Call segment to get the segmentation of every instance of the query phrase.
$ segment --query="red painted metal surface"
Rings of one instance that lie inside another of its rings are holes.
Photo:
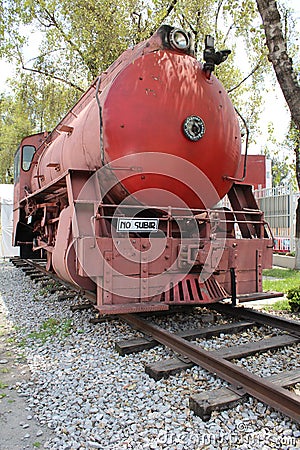
[[[105,150],[110,161],[135,153],[154,152],[153,160],[155,161],[155,153],[165,153],[182,158],[201,170],[209,179],[221,198],[227,193],[232,184],[224,177],[236,175],[240,157],[240,133],[235,112],[226,92],[218,80],[213,76],[208,81],[199,62],[191,56],[168,51],[158,51],[138,58],[135,63],[126,67],[113,83],[107,95],[103,110]],[[146,189],[158,188],[165,192],[170,191],[179,196],[189,207],[198,208],[203,206],[195,194],[180,182],[163,175],[157,175],[161,169],[159,160],[157,166],[153,165],[153,174],[141,172],[128,178],[122,182],[128,192],[132,193]],[[192,115],[197,115],[203,119],[205,126],[204,136],[196,142],[187,139],[182,130],[185,118]],[[151,190],[148,196],[144,195],[143,199],[146,204],[169,204],[161,196],[162,192],[154,198]],[[205,185],[199,187],[198,194],[205,196]],[[144,169],[142,154],[136,164]],[[180,181],[180,165],[177,172]],[[206,201],[206,207],[213,206]]]
[[[124,156],[141,154],[131,160],[139,169],[137,175],[133,174],[129,167],[125,168],[128,178],[121,183],[130,194],[147,189],[157,188],[163,191],[156,195],[143,193],[138,199],[150,205],[168,205],[168,191],[176,195],[190,207],[196,208],[212,206],[211,200],[206,198],[206,182],[197,185],[197,195],[183,183],[164,175],[157,175],[162,169],[160,161],[151,167],[153,174],[148,174],[148,168],[143,159],[143,154],[151,152],[177,156],[191,163],[208,177],[221,199],[233,184],[224,178],[236,176],[240,158],[240,133],[237,118],[229,97],[221,84],[213,75],[208,80],[200,63],[190,55],[160,48],[161,44],[152,38],[150,48],[155,51],[150,52],[149,47],[139,46],[134,52],[126,51],[101,78],[99,100],[102,106],[104,162],[113,162]],[[99,111],[96,99],[96,84],[94,83],[87,92],[52,134],[50,145],[46,147],[38,163],[38,172],[40,187],[54,180],[67,169],[88,169],[93,170],[104,165],[100,154]],[[190,115],[197,115],[203,119],[205,126],[204,136],[197,142],[190,141],[183,133],[183,123]],[[125,196],[121,189],[114,189],[114,200],[117,204]],[[119,179],[119,170],[113,171],[115,175]],[[180,179],[180,165],[176,170]],[[199,200],[199,196],[204,197],[204,201]],[[171,203],[174,207],[174,196]]]
[[[215,76],[205,73],[202,66],[192,55],[192,50],[182,51],[171,49],[166,40],[169,27],[165,26],[148,40],[123,53],[108,70],[96,80],[50,135],[27,137],[21,143],[20,154],[24,153],[24,145],[36,145],[37,149],[28,171],[20,170],[20,176],[15,185],[15,240],[31,241],[35,252],[46,251],[49,270],[53,270],[64,280],[97,293],[97,308],[102,314],[166,309],[172,304],[197,304],[214,302],[231,295],[233,289],[237,294],[259,292],[262,288],[262,268],[271,266],[272,240],[266,232],[264,221],[249,187],[235,186],[226,177],[236,177],[240,159],[240,132],[234,109],[226,92]],[[118,229],[118,217],[133,220],[137,215],[156,221],[157,229],[152,233],[133,232],[125,233]],[[183,127],[189,117],[195,117],[203,129],[194,141]],[[212,209],[227,192],[233,210]]]
[[[252,185],[254,189],[262,189],[266,188],[267,178],[267,171],[267,157],[264,155],[247,155],[247,169],[246,176],[244,180],[244,183]],[[238,171],[238,177],[242,177],[242,164],[240,164],[240,167]],[[241,163],[244,162],[242,157]]]

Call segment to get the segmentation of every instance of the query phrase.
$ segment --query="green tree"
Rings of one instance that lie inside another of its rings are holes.
[[[272,64],[275,74],[284,96],[291,114],[291,119],[292,123],[290,135],[290,139],[293,143],[296,157],[296,176],[299,189],[300,187],[300,165],[299,144],[300,122],[300,86],[298,80],[298,73],[291,57],[291,48],[289,44],[288,34],[286,32],[286,14],[280,15],[280,11],[275,0],[256,0],[258,9],[264,26],[269,60]],[[296,268],[300,270],[300,202],[298,199],[298,205],[296,213]]]
[[[267,158],[271,160],[272,170],[272,186],[274,187],[279,186],[285,184],[292,184],[296,188],[297,184],[295,174],[295,166],[294,162],[290,156],[294,153],[290,151],[292,143],[289,133],[284,141],[279,142],[275,136],[275,132],[274,127],[272,123],[268,123],[268,142],[263,150],[263,152]]]
[[[140,0],[126,0],[120,4],[115,0],[6,0],[3,15],[3,21],[5,29],[2,51],[11,60],[16,58],[23,70],[37,71],[59,81],[63,80],[69,86],[76,87],[80,91],[94,78],[114,61],[124,49],[148,37],[164,22],[171,23],[189,29],[193,35],[198,56],[201,57],[204,37],[207,34],[215,34],[217,47],[229,45],[235,52],[235,41],[241,38],[248,49],[246,56],[257,71],[261,66],[261,55],[263,46],[261,40],[261,29],[255,25],[256,16],[255,1],[230,0],[173,0],[169,3],[164,0],[155,0],[149,5]],[[32,30],[39,30],[43,38],[39,53],[30,63],[26,63],[22,51],[27,38],[24,32],[30,26]],[[229,88],[243,80],[242,74],[235,71],[229,60],[230,68],[224,77]],[[225,73],[225,68],[219,67],[220,77]]]
[[[7,0],[2,3],[3,13],[1,17],[0,28],[3,32],[0,44],[0,54],[16,63],[20,75],[14,82],[14,93],[21,92],[20,101],[23,101],[23,110],[28,112],[28,118],[35,132],[53,128],[57,122],[86,88],[90,81],[107,68],[124,49],[148,37],[163,23],[170,23],[186,29],[193,35],[198,59],[202,59],[204,36],[209,33],[216,37],[216,47],[220,49],[229,48],[233,51],[225,64],[217,67],[216,74],[230,93],[233,102],[248,124],[250,131],[254,130],[260,113],[261,97],[261,88],[268,65],[264,56],[266,52],[263,43],[263,30],[257,22],[257,12],[255,0],[169,0],[154,0],[149,4],[141,0],[126,0],[120,3],[114,0]],[[32,60],[26,61],[24,49],[28,38],[28,30],[38,30],[42,39],[38,53]],[[247,70],[240,69],[247,61]],[[254,140],[256,132],[249,136]]]
[[[15,97],[19,98],[22,103],[26,106],[26,110],[32,124],[35,132],[50,131],[56,124],[59,118],[62,118],[67,111],[78,98],[78,92],[75,88],[67,87],[64,83],[48,77],[43,77],[36,73],[22,73],[18,79],[11,81],[11,87],[13,90]]]
[[[6,0],[3,14],[5,30],[5,37],[2,47],[3,51],[11,60],[16,57],[19,63],[24,70],[36,71],[76,88],[80,91],[84,90],[89,82],[112,63],[122,51],[134,42],[137,27],[131,18],[136,6],[135,0],[126,0],[120,3],[113,0]],[[25,30],[24,25],[34,30],[39,30],[43,37],[39,55],[29,64],[25,62],[22,52],[26,37],[20,30]]]
[[[39,76],[35,73],[23,73],[20,77],[10,82],[11,95],[0,94],[0,183],[9,183],[13,182],[13,161],[14,155],[22,138],[25,136],[46,130],[51,131],[59,117],[63,116],[68,110],[71,104],[74,103],[78,96],[78,92],[73,88],[66,89],[64,83],[51,79],[47,79]]]
[[[13,158],[22,137],[32,133],[33,126],[28,115],[28,111],[24,110],[22,99],[18,98],[14,98],[10,96],[4,96],[3,93],[0,97],[0,113],[1,117],[0,124],[0,183],[13,183]]]

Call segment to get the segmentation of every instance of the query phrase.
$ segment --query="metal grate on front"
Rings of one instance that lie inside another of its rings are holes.
[[[191,274],[176,284],[170,283],[161,297],[160,301],[165,303],[176,304],[196,304],[216,302],[224,299],[230,297],[223,287],[222,288],[216,279],[212,276],[203,283],[199,281],[199,276]]]

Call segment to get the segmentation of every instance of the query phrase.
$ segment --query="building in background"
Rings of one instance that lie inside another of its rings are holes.
[[[274,239],[274,251],[279,252],[287,253],[295,251],[295,242],[296,210],[298,199],[300,195],[299,191],[295,191],[292,185],[281,185],[268,189],[268,188],[255,191],[255,195],[259,205],[264,214],[265,219],[271,228]]]
[[[12,244],[13,218],[13,190],[14,186],[10,184],[0,184],[0,215],[1,219],[0,224],[0,257],[4,257],[19,256],[19,247],[13,247]]]

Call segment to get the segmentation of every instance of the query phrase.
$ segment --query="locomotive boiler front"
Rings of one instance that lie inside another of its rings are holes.
[[[232,184],[230,179],[236,175],[240,159],[240,130],[234,109],[224,88],[214,75],[207,73],[193,55],[191,40],[187,33],[168,26],[163,26],[150,39],[132,49],[127,50],[88,91],[66,117],[57,131],[62,133],[54,139],[39,160],[37,172],[40,187],[44,186],[68,169],[80,170],[84,169],[95,170],[109,162],[109,173],[113,178],[110,196],[113,202],[118,203],[128,196],[132,196],[147,205],[179,206],[186,205],[191,208],[211,207],[228,192]],[[189,182],[181,175],[189,173]]]
[[[179,51],[160,50],[141,56],[119,74],[110,87],[103,108],[103,120],[105,153],[108,162],[113,162],[121,158],[129,161],[136,170],[136,174],[128,171],[126,178],[123,172],[122,184],[128,193],[135,195],[145,204],[177,205],[176,195],[190,208],[210,207],[228,192],[232,184],[227,178],[236,176],[240,158],[240,132],[235,112],[228,95],[218,80],[212,74],[208,79],[201,65],[194,57]],[[189,181],[183,176],[189,171]],[[153,194],[157,188],[158,195]],[[120,173],[115,171],[117,178]]]

